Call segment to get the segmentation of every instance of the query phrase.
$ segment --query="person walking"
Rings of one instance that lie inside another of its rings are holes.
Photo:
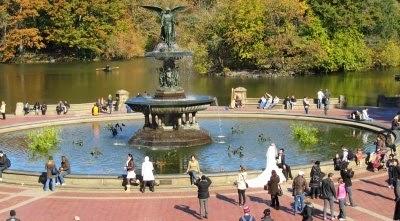
[[[125,166],[125,170],[127,171],[127,177],[126,175],[127,183],[125,192],[126,191],[130,191],[131,183],[135,178],[136,180],[136,175],[134,169],[134,163],[132,154],[129,153],[127,159]]]
[[[263,218],[262,216],[261,221],[274,221],[271,216],[271,212],[269,208],[266,208],[263,212]]]
[[[5,120],[6,118],[6,114],[5,116],[6,110],[6,103],[3,101],[1,101],[0,110],[0,112],[2,116],[2,120]]]
[[[45,164],[46,176],[46,180],[44,188],[44,191],[48,191],[50,186],[50,190],[53,191],[55,190],[55,183],[58,172],[54,161],[52,156],[49,156],[47,163]]]
[[[339,178],[338,181],[338,185],[336,198],[338,199],[339,207],[339,211],[340,211],[338,216],[339,220],[345,220],[346,218],[345,205],[346,207],[346,192],[345,183],[344,183],[342,178]]]
[[[248,206],[244,206],[243,209],[243,211],[244,215],[240,217],[239,221],[256,221],[255,217],[250,214],[250,208]]]
[[[310,179],[311,177],[310,185],[311,189],[310,191],[310,195],[311,199],[316,198],[320,195],[320,191],[322,174],[320,167],[320,161],[316,161],[313,166],[310,173]]]
[[[140,188],[142,193],[146,192],[145,191],[146,186],[149,186],[150,191],[154,192],[154,182],[155,178],[153,173],[154,167],[153,168],[153,163],[149,161],[149,157],[147,156],[146,156],[143,163],[142,164],[142,173],[143,181]]]
[[[317,93],[317,109],[321,109],[322,105],[322,100],[324,96],[324,92],[323,94],[322,89],[320,89]]]
[[[326,116],[328,113],[330,102],[330,101],[329,97],[325,96],[324,96],[322,101],[324,106],[324,115]]]
[[[355,205],[352,196],[352,180],[351,180],[354,176],[354,172],[351,167],[350,169],[347,165],[345,168],[341,170],[340,174],[343,181],[345,185],[346,195],[348,196],[349,200],[350,206],[354,207]]]
[[[272,170],[271,173],[271,177],[267,184],[267,189],[269,193],[271,196],[271,207],[275,208],[276,210],[280,210],[279,195],[281,191],[279,184],[280,180],[280,179],[275,170]]]
[[[10,216],[7,220],[6,218],[6,221],[20,221],[20,219],[16,217],[16,211],[14,210],[10,210]]]
[[[57,179],[62,186],[66,184],[65,183],[64,177],[72,172],[71,171],[71,170],[69,161],[66,156],[62,156],[61,159],[61,168],[60,166],[59,171]]]
[[[245,202],[246,204],[246,199],[245,192],[248,187],[246,180],[247,180],[247,173],[244,167],[242,166],[240,166],[240,170],[238,175],[237,178],[236,182],[238,191],[238,196],[239,206],[244,206]]]
[[[196,179],[198,180],[194,183],[198,188],[198,195],[200,210],[200,216],[206,218],[208,218],[208,198],[210,197],[209,192],[209,188],[212,182],[208,176],[203,175],[202,174],[201,179]]]
[[[313,212],[314,208],[311,202],[307,201],[305,202],[305,206],[301,214],[302,216],[302,221],[313,221]]]
[[[304,177],[304,172],[299,170],[298,175],[294,180],[292,186],[294,199],[293,210],[293,215],[295,215],[298,211],[299,215],[302,211],[304,207],[304,202],[305,194],[307,191],[307,183],[305,178]]]
[[[386,167],[388,172],[388,187],[390,188],[394,188],[393,172],[394,162],[395,161],[394,156],[395,155],[391,154],[390,153],[389,158],[386,163]]]
[[[333,173],[329,173],[327,178],[323,180],[322,181],[321,191],[322,193],[322,197],[324,201],[323,217],[325,221],[326,219],[327,221],[327,214],[328,204],[330,208],[330,212],[331,220],[333,220],[335,219],[334,210],[334,203],[336,196],[336,191],[333,182]]]
[[[197,179],[200,173],[200,168],[199,163],[194,155],[192,155],[191,158],[188,163],[187,167],[186,174],[189,174],[190,178],[191,185],[195,184],[194,183]]]
[[[306,115],[307,114],[309,113],[310,101],[309,103],[308,97],[304,97],[303,100],[303,104]]]

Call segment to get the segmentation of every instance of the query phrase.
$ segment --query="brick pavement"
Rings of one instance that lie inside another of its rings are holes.
[[[0,220],[4,220],[7,216],[10,209],[16,209],[19,217],[26,221],[54,221],[70,221],[76,215],[80,216],[82,220],[106,221],[111,220],[137,220],[158,221],[181,220],[199,220],[198,205],[195,188],[181,192],[170,192],[148,193],[142,194],[135,191],[129,193],[110,191],[96,191],[58,190],[53,193],[45,193],[39,188],[25,188],[0,184],[0,212]],[[391,220],[394,208],[393,195],[393,190],[387,188],[385,171],[378,174],[372,173],[362,173],[354,182],[353,191],[357,208],[347,207],[348,220],[374,221],[381,220]],[[237,196],[236,190],[228,187],[224,190],[214,190],[209,201],[210,206],[209,219],[221,221],[236,220],[242,215],[242,209],[236,204]],[[258,220],[261,218],[262,211],[268,207],[270,197],[262,189],[249,189],[247,193],[247,203]],[[299,215],[293,216],[290,207],[292,200],[289,192],[280,198],[281,204],[281,210],[277,211],[272,209],[273,219],[278,220],[289,221],[302,220]],[[312,200],[316,208],[321,208],[323,204],[321,200]],[[315,214],[315,220],[321,220],[322,212],[316,209]],[[337,203],[335,207],[336,213],[338,209]]]

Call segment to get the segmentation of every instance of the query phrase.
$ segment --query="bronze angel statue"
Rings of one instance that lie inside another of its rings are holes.
[[[172,46],[175,41],[175,18],[177,13],[186,9],[186,7],[184,6],[178,6],[172,9],[168,8],[168,7],[164,9],[157,6],[140,6],[142,7],[149,10],[157,12],[161,19],[161,37],[163,41],[167,44],[169,48]]]

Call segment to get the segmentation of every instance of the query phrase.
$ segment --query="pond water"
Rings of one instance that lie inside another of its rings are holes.
[[[61,141],[56,150],[51,153],[59,166],[61,156],[65,154],[70,160],[73,174],[122,174],[127,154],[132,152],[135,162],[138,168],[146,155],[150,156],[151,160],[157,163],[156,167],[157,173],[164,174],[185,172],[187,162],[191,155],[197,155],[203,172],[237,171],[239,165],[243,165],[249,169],[261,169],[265,167],[265,156],[268,145],[273,141],[280,148],[285,148],[289,165],[298,165],[307,164],[317,160],[327,160],[333,158],[335,154],[340,151],[340,146],[344,145],[353,150],[361,146],[366,152],[373,149],[374,134],[365,130],[333,124],[290,121],[286,120],[221,118],[221,125],[217,119],[207,118],[200,120],[200,127],[208,129],[214,140],[213,144],[191,148],[184,148],[165,151],[159,151],[129,146],[127,142],[134,132],[141,128],[143,123],[141,120],[119,122],[126,124],[121,131],[114,139],[106,124],[113,124],[117,122],[108,122],[76,124],[59,127],[61,131]],[[47,155],[33,157],[27,146],[26,137],[29,130],[0,134],[0,147],[12,161],[12,169],[31,171],[43,171]],[[309,124],[319,129],[318,135],[320,140],[317,144],[310,146],[301,145],[292,136],[290,126],[295,122],[303,124]],[[90,153],[97,150],[103,154],[95,156]],[[234,152],[242,146],[242,150]],[[76,143],[82,141],[82,146]]]
[[[113,94],[120,89],[128,90],[132,96],[145,91],[152,93],[158,84],[157,66],[153,59],[141,58],[128,61],[77,63],[55,64],[0,64],[0,100],[5,100],[8,105],[8,112],[14,110],[16,102],[21,101],[55,103],[60,100],[67,100],[71,103],[93,102],[100,97],[105,97],[109,94]],[[309,96],[315,96],[316,91],[327,88],[331,90],[333,96],[345,95],[348,99],[350,105],[376,105],[377,94],[385,94],[389,96],[400,94],[400,82],[394,81],[394,75],[400,73],[399,69],[377,71],[342,73],[317,76],[308,76],[291,78],[249,79],[214,77],[202,77],[192,73],[192,67],[190,61],[182,61],[179,65],[181,69],[181,78],[183,86],[187,93],[217,96],[220,105],[225,105],[229,103],[231,88],[242,86],[248,88],[248,97],[258,97],[266,92],[281,97],[294,94],[298,97]],[[95,72],[96,68],[104,67],[107,64],[120,67],[111,73]]]

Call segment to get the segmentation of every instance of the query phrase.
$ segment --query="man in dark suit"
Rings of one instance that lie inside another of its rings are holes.
[[[286,164],[286,156],[283,148],[281,148],[278,153],[278,156],[276,157],[277,161],[277,165],[282,171],[287,181],[289,177],[292,181],[293,179],[290,166]]]

